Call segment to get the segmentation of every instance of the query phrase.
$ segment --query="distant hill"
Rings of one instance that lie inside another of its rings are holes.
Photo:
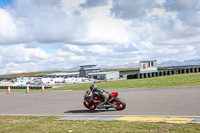
[[[182,66],[183,63],[178,61],[165,61],[167,62],[163,62],[159,64],[157,65],[159,66]]]
[[[191,60],[184,60],[183,62],[175,61],[169,61],[163,62],[157,65],[162,66],[182,66],[195,65],[200,65],[200,59],[193,59]]]
[[[174,60],[163,62],[157,65],[160,67],[171,66],[183,66],[196,65],[200,65],[200,59],[193,59],[191,60],[185,60],[182,62]],[[139,63],[131,62],[128,63],[119,65],[106,67],[107,66],[103,67],[100,68],[104,69],[111,69],[126,68],[137,68],[139,67]]]

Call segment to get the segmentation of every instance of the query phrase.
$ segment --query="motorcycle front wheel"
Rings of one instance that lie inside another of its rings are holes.
[[[118,106],[116,109],[117,110],[124,110],[126,108],[126,104],[124,100],[120,98],[115,97],[112,102],[112,104],[114,104]]]
[[[84,101],[83,103],[85,107],[89,109],[90,110],[95,110],[96,108],[96,106],[92,104],[87,103],[89,102]]]

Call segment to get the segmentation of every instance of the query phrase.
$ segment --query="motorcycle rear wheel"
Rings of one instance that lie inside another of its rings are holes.
[[[116,109],[117,110],[124,110],[126,108],[126,104],[124,100],[120,98],[115,97],[112,102],[112,104],[114,104],[118,106]]]

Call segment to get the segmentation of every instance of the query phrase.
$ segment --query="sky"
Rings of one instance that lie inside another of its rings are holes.
[[[157,60],[159,63],[172,60],[181,61],[200,58],[200,0],[55,0],[0,0],[0,75],[7,74],[29,72],[57,70],[63,71],[74,70],[78,70],[80,65],[96,64],[101,68],[116,66],[132,62],[137,62],[145,60]]]

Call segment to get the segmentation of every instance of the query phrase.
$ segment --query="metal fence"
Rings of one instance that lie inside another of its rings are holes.
[[[10,86],[10,89],[27,89],[27,86]],[[42,89],[42,86],[29,86],[29,89],[36,90]],[[8,86],[0,86],[0,89],[8,89]],[[44,89],[48,89],[53,87],[52,86],[44,86]]]
[[[173,70],[163,71],[148,73],[139,73],[127,75],[127,79],[135,79],[148,78],[162,76],[172,75],[179,74],[191,73],[195,73],[200,72],[200,67],[195,67],[197,68],[191,68],[179,69]]]

